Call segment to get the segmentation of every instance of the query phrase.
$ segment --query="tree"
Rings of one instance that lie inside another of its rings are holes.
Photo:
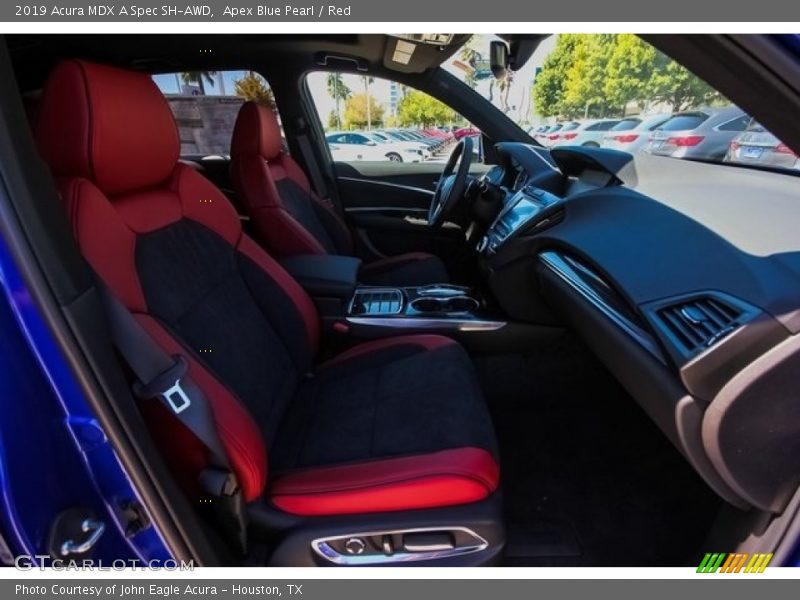
[[[398,106],[398,119],[403,126],[412,126],[417,125],[428,126],[450,122],[456,119],[456,113],[445,104],[422,92],[414,90],[407,93],[400,102]]]
[[[335,109],[332,109],[329,114],[327,120],[326,126],[328,130],[336,130],[341,129],[341,117],[337,113]]]
[[[670,105],[673,112],[681,111],[690,108],[720,101],[724,98],[709,85],[686,69],[665,55],[659,52],[656,59],[656,65],[651,79],[649,83],[650,93],[656,101],[663,102]]]
[[[480,55],[474,46],[476,42],[476,36],[472,36],[462,47],[459,54],[460,59],[465,63],[464,68],[469,70],[465,70],[464,82],[470,87],[474,89],[477,87],[477,80],[475,70],[475,63],[480,57]]]
[[[708,85],[681,66],[636,36],[624,34],[583,35],[569,34],[559,36],[553,51],[546,59],[541,72],[536,79],[532,92],[536,112],[545,117],[553,116],[562,118],[601,117],[624,114],[626,108],[632,101],[643,107],[653,103],[666,103],[674,112],[718,101],[722,98]]]
[[[249,71],[245,76],[234,81],[235,93],[249,101],[266,106],[274,110],[275,108],[274,94],[262,77],[253,71]]]
[[[372,111],[371,102],[365,102],[366,114],[366,127],[369,131],[372,127]],[[364,91],[365,97],[370,97],[369,91],[369,87],[374,81],[374,77],[369,76],[361,76],[362,81],[364,85]]]
[[[185,72],[181,73],[181,79],[183,83],[188,85],[195,84],[200,88],[200,93],[204,95],[206,94],[205,83],[212,85],[214,84],[217,73],[216,71],[194,71],[190,72]]]
[[[503,77],[495,79],[500,96],[500,102],[503,112],[507,114],[512,108],[509,104],[509,97],[512,85],[514,80],[513,73],[509,68]]]
[[[378,103],[373,96],[362,93],[352,95],[345,103],[344,108],[344,126],[347,128],[369,128],[374,123],[379,123],[383,122],[385,108]]]
[[[652,81],[656,68],[658,53],[655,48],[634,34],[622,34],[617,37],[616,43],[609,57],[607,67],[607,75],[603,88],[605,94],[610,104],[621,107],[624,115],[625,106],[634,101],[642,108],[651,100],[652,92]]]
[[[327,90],[329,95],[335,100],[335,113],[336,117],[335,124],[331,126],[341,129],[342,125],[341,110],[341,102],[349,99],[352,95],[352,91],[344,82],[341,73],[329,73],[326,79]]]
[[[542,66],[542,70],[536,78],[532,92],[536,112],[545,117],[560,116],[562,109],[562,103],[565,92],[568,71],[572,64],[575,47],[581,38],[581,34],[563,34],[558,36],[554,49],[546,58]]]
[[[609,60],[616,42],[616,34],[602,34],[600,35],[581,35],[574,46],[572,60],[566,71],[566,80],[560,110],[566,117],[604,117],[618,108],[611,105],[604,91],[604,85],[607,78],[607,69]]]

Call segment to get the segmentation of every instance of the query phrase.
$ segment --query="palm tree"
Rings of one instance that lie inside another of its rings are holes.
[[[194,71],[190,72],[185,72],[181,73],[181,79],[184,84],[197,84],[199,87],[202,95],[206,95],[205,84],[206,83],[213,86],[217,72],[215,71]]]
[[[371,130],[371,104],[370,100],[369,87],[374,81],[374,77],[368,76],[361,76],[364,85],[366,100],[366,108],[367,130]]]
[[[503,112],[507,114],[511,108],[509,105],[509,98],[512,84],[514,80],[512,71],[508,70],[505,76],[497,80],[497,85],[501,95],[501,103]]]
[[[475,37],[469,39],[460,51],[460,59],[470,67],[472,67],[472,70],[467,72],[465,76],[464,81],[468,86],[474,89],[477,87],[477,81],[475,75],[475,62],[480,56],[476,49],[473,46]]]
[[[330,73],[326,80],[328,94],[335,100],[336,107],[335,112],[337,130],[342,128],[340,105],[341,101],[346,101],[352,96],[352,92],[349,87],[345,84],[340,73]]]

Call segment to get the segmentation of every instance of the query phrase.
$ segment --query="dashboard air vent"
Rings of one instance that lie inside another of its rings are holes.
[[[658,310],[658,315],[675,339],[690,353],[709,347],[736,329],[739,319],[743,316],[743,312],[718,299],[710,297],[701,297],[665,306]]]

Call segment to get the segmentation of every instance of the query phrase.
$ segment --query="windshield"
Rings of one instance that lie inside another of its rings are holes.
[[[492,75],[489,59],[490,43],[500,37],[481,34],[473,37],[441,67],[472,88],[543,145],[550,147],[571,144],[611,147],[633,153],[639,152],[668,157],[740,164],[758,167],[798,170],[800,166],[796,153],[771,134],[756,149],[739,143],[751,119],[714,88],[637,36],[629,34],[559,34],[545,38],[522,68],[498,79]],[[620,137],[611,136],[602,130],[625,131],[634,129],[648,122],[643,135]],[[610,120],[613,126],[580,126],[599,119]],[[577,138],[574,134],[576,129],[586,132]],[[681,132],[680,136],[672,136],[667,132]],[[668,120],[655,119],[662,115]]]

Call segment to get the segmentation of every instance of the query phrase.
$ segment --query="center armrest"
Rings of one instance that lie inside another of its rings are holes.
[[[358,273],[362,263],[361,259],[349,256],[331,255],[297,255],[281,259],[280,263],[301,285],[312,296],[316,298],[337,298],[345,301],[349,300],[358,284]]]

